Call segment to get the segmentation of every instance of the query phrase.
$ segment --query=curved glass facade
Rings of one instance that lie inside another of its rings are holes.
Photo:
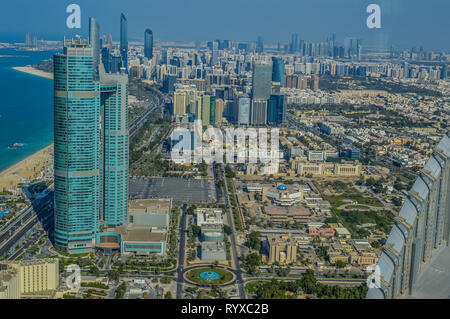
[[[415,291],[418,277],[425,264],[430,261],[434,253],[450,242],[450,133],[448,132],[443,138],[438,145],[416,180],[396,220],[381,254],[378,264],[380,275],[380,287],[368,289],[367,299],[396,298],[410,294]]]
[[[118,226],[126,223],[127,219],[128,175],[128,153],[129,147],[127,111],[127,95],[128,77],[124,75],[101,74],[101,98],[103,131],[102,138],[102,194],[102,203],[103,217],[106,225],[110,227]]]
[[[100,108],[99,85],[93,81],[93,51],[86,40],[78,39],[64,42],[64,54],[58,54],[54,56],[54,136],[55,204],[55,245],[71,252],[81,252],[92,248],[92,239],[98,227],[99,195],[99,124]]]

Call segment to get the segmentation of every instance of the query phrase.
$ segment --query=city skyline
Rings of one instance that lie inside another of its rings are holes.
[[[2,10],[9,13],[0,19],[7,26],[11,19],[20,19],[24,21],[14,32],[6,31],[0,32],[0,39],[4,41],[21,39],[30,30],[40,38],[59,41],[64,35],[72,37],[79,33],[83,38],[88,35],[89,17],[95,17],[101,26],[102,34],[112,34],[114,40],[119,41],[118,17],[123,12],[129,21],[129,40],[134,41],[143,41],[145,29],[149,28],[153,30],[156,39],[166,41],[205,41],[218,38],[242,41],[254,41],[261,35],[265,43],[289,42],[291,34],[298,33],[301,39],[319,41],[334,33],[338,35],[338,41],[342,42],[344,37],[362,37],[366,46],[387,47],[394,45],[405,48],[419,46],[435,50],[450,50],[450,43],[444,39],[441,30],[450,29],[450,23],[444,14],[450,10],[450,4],[435,0],[433,6],[417,1],[398,1],[394,3],[383,0],[377,1],[381,8],[382,28],[369,30],[366,25],[367,14],[366,8],[370,1],[356,1],[348,0],[339,2],[326,0],[318,4],[307,1],[258,2],[259,6],[255,6],[252,0],[240,6],[240,10],[235,10],[234,0],[226,5],[211,4],[202,0],[194,7],[181,3],[176,3],[169,6],[161,2],[152,3],[136,0],[134,6],[114,1],[108,1],[108,14],[103,14],[104,2],[90,3],[84,0],[78,2],[81,8],[81,29],[69,29],[64,25],[67,15],[65,11],[67,3],[62,2],[57,4],[50,0],[44,0],[38,4],[24,0],[24,5],[28,10],[18,10],[19,6],[11,6],[10,10]],[[219,7],[224,18],[231,17],[237,22],[223,28],[215,13]],[[179,18],[169,20],[155,12],[166,12]],[[46,6],[47,1],[53,5]],[[0,30],[9,30],[5,27]]]

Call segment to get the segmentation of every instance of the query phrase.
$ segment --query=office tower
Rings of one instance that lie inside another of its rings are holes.
[[[209,96],[209,123],[210,125],[214,125],[218,123],[215,122],[216,118],[216,100],[215,96]]]
[[[211,53],[210,66],[214,66],[217,63],[219,55],[218,42],[219,41],[212,41],[211,44]]]
[[[418,285],[417,278],[423,273],[437,283],[439,276],[445,280],[445,272],[435,271],[426,273],[430,268],[425,266],[442,247],[448,246],[450,239],[450,132],[447,133],[438,144],[413,185],[397,217],[386,242],[383,247],[382,252],[377,265],[380,273],[379,287],[370,288],[366,298],[371,299],[396,298],[420,291],[422,287]],[[441,284],[448,285],[448,279]]]
[[[222,123],[223,117],[223,113],[225,105],[225,101],[222,99],[217,99],[216,97],[215,104],[215,117],[214,122],[216,125],[220,125]]]
[[[98,69],[100,61],[100,28],[98,23],[93,17],[89,18],[89,44],[91,45],[93,52],[93,56],[94,70],[97,76],[98,74]]]
[[[152,30],[148,29],[147,28],[145,32],[144,47],[144,56],[148,59],[152,59],[153,57],[153,34]]]
[[[128,120],[127,116],[128,94],[128,76],[117,74],[106,74],[100,71],[100,86],[101,116],[102,120],[101,131],[101,158],[100,162],[101,172],[100,209],[100,218],[103,219],[106,226],[111,227],[119,226],[127,222],[128,176],[129,144]]]
[[[71,253],[78,253],[91,250],[94,236],[98,228],[99,202],[100,170],[99,163],[100,153],[99,149],[100,115],[100,100],[98,83],[94,82],[93,55],[93,49],[89,44],[88,40],[78,38],[69,40],[64,39],[64,47],[63,54],[54,54],[54,192],[55,246]]]
[[[107,47],[103,47],[101,51],[101,61],[103,65],[105,72],[108,73],[110,72],[112,59],[110,52],[110,49]]]
[[[216,103],[215,96],[211,96],[204,94],[206,95],[199,96],[196,100],[197,106],[196,115],[196,119],[198,119],[202,121],[202,125],[204,126],[213,125],[215,122],[216,107]]]
[[[124,14],[122,12],[120,19],[120,51],[122,58],[123,66],[126,70],[128,66],[128,45],[127,24],[127,20]]]
[[[243,94],[244,95],[239,95],[237,99],[238,112],[238,124],[241,125],[249,125],[250,121],[250,110],[251,100],[248,96]]]
[[[299,41],[298,34],[292,34],[291,38],[290,49],[290,53],[297,53],[299,50]]]
[[[264,49],[264,41],[262,36],[258,36],[257,38],[256,51],[258,53],[263,53]]]
[[[277,125],[282,125],[286,124],[286,107],[287,109],[286,103],[287,105],[286,97],[284,94],[278,93],[277,94],[273,94],[270,96],[268,110],[268,124]]]
[[[187,95],[185,91],[175,91],[174,94],[174,103],[173,101],[174,109],[173,114],[176,115],[182,115],[186,114],[187,99]]]
[[[261,100],[267,100],[270,96],[271,92],[272,72],[272,63],[267,64],[259,63],[255,63],[253,67],[252,90],[252,99]]]
[[[344,43],[345,57],[347,57],[353,59],[360,59],[361,52],[362,48],[361,44],[361,40],[357,38],[348,37],[344,39]]]
[[[442,80],[446,80],[448,76],[448,64],[446,63],[444,63],[442,67],[440,77]]]
[[[272,63],[268,64],[259,63],[255,63],[253,67],[252,92],[252,101],[251,120],[251,124],[258,125],[266,124],[267,120],[267,102],[269,98],[271,93],[272,71]]]
[[[275,82],[279,82],[281,87],[285,86],[284,85],[284,62],[282,58],[274,57],[272,57],[273,68],[272,69],[272,81]]]
[[[263,100],[253,99],[252,102],[251,114],[251,118],[250,120],[252,125],[263,125],[267,123],[267,118],[268,100]]]

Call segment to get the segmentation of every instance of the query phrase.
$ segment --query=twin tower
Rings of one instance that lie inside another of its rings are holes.
[[[54,55],[54,169],[55,207],[54,215],[55,223],[55,246],[69,253],[79,253],[91,251],[94,246],[96,233],[103,227],[115,227],[126,223],[127,218],[129,138],[127,113],[128,87],[128,76],[119,74],[105,74],[102,65],[96,71],[94,50],[87,40],[78,38],[64,41],[64,53]]]

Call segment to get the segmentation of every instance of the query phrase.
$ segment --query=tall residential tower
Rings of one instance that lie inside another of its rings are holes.
[[[94,50],[87,40],[78,38],[73,40],[64,40],[64,53],[54,55],[54,146],[55,222],[55,246],[69,253],[89,252],[93,247],[100,226],[115,227],[127,222],[128,174],[128,124],[127,113],[128,79],[127,75],[113,74],[105,74],[103,64],[99,64],[99,81],[94,76]]]
[[[54,173],[55,201],[55,245],[67,251],[77,253],[92,249],[92,240],[98,228],[100,169],[99,163],[100,155],[100,99],[98,82],[94,82],[94,73],[93,50],[88,41],[80,38],[69,40],[64,40],[64,53],[54,55]]]
[[[127,24],[127,20],[124,14],[122,12],[120,19],[120,51],[122,58],[123,67],[127,70],[128,62],[128,41]]]
[[[153,34],[152,30],[148,29],[147,28],[145,32],[144,45],[144,56],[148,59],[152,59],[153,57]]]

